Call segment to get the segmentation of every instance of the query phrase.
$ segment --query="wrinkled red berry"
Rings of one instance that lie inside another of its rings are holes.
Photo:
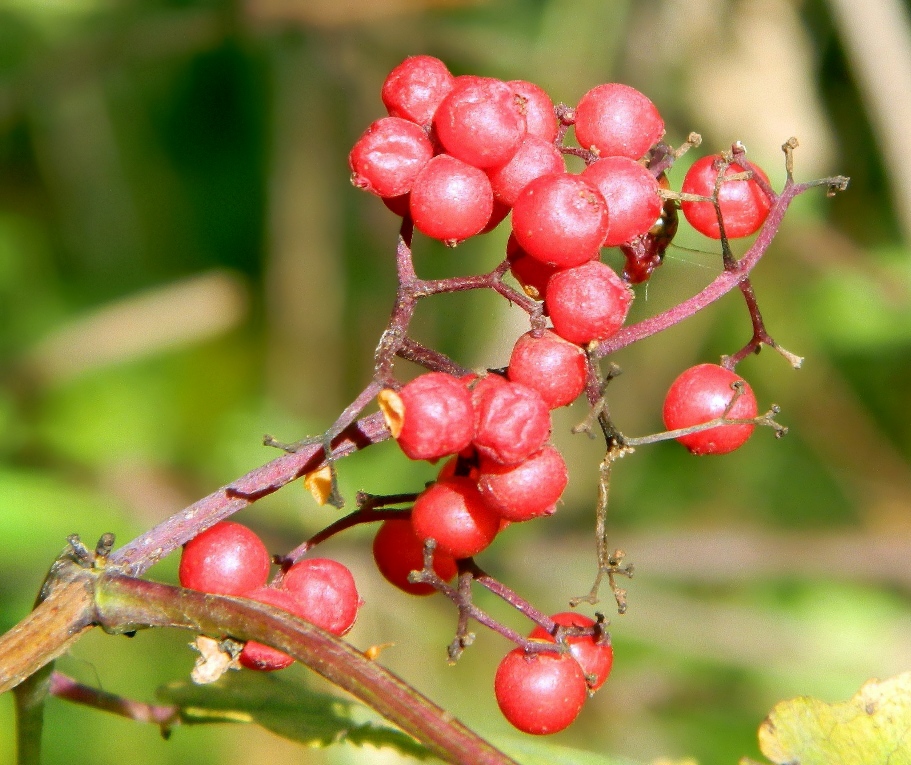
[[[431,56],[421,55],[407,58],[390,72],[383,85],[381,96],[389,115],[409,120],[420,125],[429,125],[439,104],[452,88],[454,79],[443,62]]]
[[[349,165],[352,171],[352,185],[383,197],[396,197],[410,192],[415,179],[422,168],[434,155],[433,147],[425,132],[412,122],[393,117],[386,117],[371,124],[355,144],[349,155]]]
[[[431,372],[420,376],[408,383],[398,392],[404,407],[404,418],[397,440],[402,450],[409,458],[417,460],[431,460],[456,453],[468,446],[473,439],[473,413],[472,398],[464,383],[456,377],[440,372]]]
[[[505,465],[482,457],[478,477],[478,487],[486,503],[507,520],[517,522],[552,514],[568,482],[568,471],[562,456],[554,447],[548,445],[516,465]]]
[[[502,464],[516,464],[529,457],[546,443],[551,431],[550,411],[538,392],[520,383],[505,381],[501,384],[491,385],[480,394],[475,396],[475,427],[474,444],[479,454]]]

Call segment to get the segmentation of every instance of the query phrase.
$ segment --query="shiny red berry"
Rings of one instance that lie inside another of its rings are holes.
[[[660,139],[664,132],[664,122],[656,107],[644,94],[629,86],[617,83],[608,83],[596,87],[586,93],[579,102],[575,111],[575,130],[577,141],[582,148],[596,150],[601,157],[621,156],[636,160],[640,158]]]
[[[611,671],[613,663],[613,649],[608,636],[581,635],[564,637],[572,655],[580,665],[588,679],[590,689],[594,691],[601,687],[607,679]],[[566,627],[594,627],[595,621],[577,612],[564,612],[556,614],[551,617],[556,624]],[[528,636],[533,639],[554,641],[554,636],[538,625]]]
[[[438,59],[428,55],[420,55],[407,58],[390,72],[383,85],[381,95],[383,102],[391,116],[403,118],[423,126],[431,123],[434,114],[440,103],[453,87],[454,79],[444,63]]]
[[[489,180],[483,171],[452,156],[439,154],[426,163],[414,181],[409,199],[410,213],[416,228],[424,234],[452,245],[477,234],[489,223],[493,210],[493,194]]]
[[[661,214],[662,201],[658,193],[658,180],[644,165],[625,157],[607,157],[590,164],[581,175],[594,184],[605,198],[609,212],[609,225],[603,245],[608,247],[619,246],[648,231]]]
[[[266,584],[272,557],[258,536],[246,526],[232,521],[222,521],[201,533],[184,545],[179,566],[179,579],[182,586],[209,593],[229,595],[243,595]]]
[[[504,465],[493,460],[482,458],[479,466],[478,487],[485,502],[505,519],[515,523],[554,513],[558,502],[568,482],[568,472],[565,462],[560,454],[554,447],[547,445],[516,465]]]
[[[604,340],[610,338],[622,327],[634,296],[632,291],[609,266],[599,261],[593,261],[577,267],[559,272],[552,277],[547,286],[546,305],[556,333],[570,342],[585,345],[594,340]]]
[[[587,378],[586,353],[577,345],[569,342],[550,330],[545,330],[536,336],[534,332],[523,334],[514,345],[510,358],[508,370],[509,379],[531,387],[540,394],[550,409],[561,407],[572,403],[584,390]]]
[[[495,695],[500,709],[506,719],[517,729],[530,734],[541,735],[555,733],[568,727],[578,715],[587,697],[588,689],[584,673],[578,662],[568,653],[553,653],[547,652],[528,654],[521,648],[516,648],[507,654],[498,666],[494,683]]]
[[[340,636],[346,634],[354,624],[362,601],[357,591],[353,576],[346,566],[332,559],[306,558],[289,567],[281,582],[280,589],[291,595],[297,603],[295,614],[330,633]]]
[[[735,238],[747,236],[757,231],[765,221],[771,206],[771,200],[753,178],[749,180],[726,180],[721,183],[718,193],[718,199],[727,238]],[[680,190],[685,193],[712,197],[719,172],[717,163],[721,155],[711,155],[699,159],[689,168]],[[694,228],[708,237],[720,239],[720,232],[715,207],[709,202],[699,202],[683,201],[680,207],[687,220]],[[725,171],[725,176],[744,172],[748,168],[732,163]],[[758,165],[750,164],[749,169],[768,183],[768,178]]]
[[[380,526],[374,539],[372,549],[375,562],[382,576],[397,588],[407,593],[420,596],[433,594],[436,590],[429,584],[409,581],[409,573],[423,569],[423,542],[416,534],[409,518],[385,520]],[[433,567],[436,574],[445,581],[451,580],[458,573],[454,557],[439,549],[434,552]]]
[[[457,559],[471,557],[486,548],[496,536],[500,527],[500,516],[485,503],[479,492],[475,481],[464,477],[452,477],[438,482],[430,486],[416,500],[412,510],[412,522],[415,533],[419,540],[434,539],[439,549]]]
[[[757,404],[755,396],[749,385],[736,373],[714,364],[701,364],[684,371],[670,386],[664,403],[663,414],[665,425],[670,431],[704,423],[721,416],[728,410],[727,417],[733,419],[750,419],[757,416]],[[739,448],[748,440],[754,429],[754,424],[732,424],[715,427],[680,437],[676,439],[695,454],[724,454]],[[738,395],[732,384],[738,382],[742,384],[742,392]]]

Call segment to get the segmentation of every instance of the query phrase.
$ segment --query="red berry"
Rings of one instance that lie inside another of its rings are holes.
[[[470,557],[482,551],[493,541],[500,528],[500,517],[495,511],[487,506],[480,494],[474,481],[463,477],[453,477],[436,483],[427,488],[416,500],[412,510],[412,522],[415,534],[422,541],[433,537],[439,549],[457,559]]]
[[[255,641],[249,641],[244,646],[238,658],[241,665],[247,668],[263,671],[272,671],[284,668],[293,663],[292,657],[278,650]],[[289,613],[298,615],[298,605],[290,594],[282,590],[270,587],[262,587],[244,595],[249,599],[277,607]]]
[[[420,125],[430,124],[437,107],[452,88],[454,79],[443,62],[431,56],[421,55],[407,58],[390,72],[383,85],[381,96],[389,115],[409,120]]]
[[[512,227],[517,241],[528,254],[542,262],[564,268],[580,265],[596,258],[608,229],[608,211],[606,203],[600,192],[583,177],[566,173],[558,173],[539,177],[525,187],[513,204]]]
[[[663,415],[665,426],[670,430],[685,428],[707,422],[723,415],[737,393],[731,384],[740,381],[743,385],[742,394],[737,398],[727,415],[730,419],[749,419],[757,416],[757,402],[751,387],[734,372],[713,364],[701,364],[684,371],[672,384],[664,402]],[[676,439],[695,454],[725,454],[738,448],[746,442],[754,430],[754,424],[736,424],[719,426],[680,437]]]
[[[658,182],[654,175],[640,163],[625,157],[607,157],[593,163],[583,171],[582,176],[594,184],[604,196],[610,214],[609,227],[603,245],[609,247],[621,245],[646,232],[653,226],[661,213],[662,201],[658,193]]]
[[[718,192],[718,199],[724,223],[725,233],[730,238],[745,237],[757,231],[765,221],[772,202],[754,179],[723,181]],[[700,158],[694,163],[685,176],[681,189],[685,193],[712,197],[719,170],[715,163],[720,159],[720,155],[713,155]],[[683,201],[681,208],[688,222],[697,230],[710,238],[720,239],[720,231],[714,206],[708,202],[691,202]],[[746,168],[738,164],[731,164],[726,169],[725,176],[744,172],[748,168],[768,183],[768,178],[760,168],[753,164]]]
[[[410,196],[410,213],[416,227],[427,236],[452,244],[462,241],[480,232],[490,220],[493,209],[493,196],[490,182],[483,171],[449,155],[442,154],[432,158],[421,170],[414,182]]]
[[[594,261],[577,267],[559,272],[552,277],[547,288],[546,305],[557,334],[571,342],[584,345],[594,340],[604,340],[614,335],[622,327],[634,295],[610,267],[599,261]]]
[[[562,155],[552,142],[533,136],[526,136],[513,156],[506,164],[487,171],[491,184],[495,199],[511,208],[521,191],[533,180],[544,175],[565,172],[566,168]]]
[[[432,372],[420,376],[408,383],[398,392],[404,407],[404,417],[397,440],[404,453],[410,458],[416,460],[431,460],[459,452],[471,443],[473,436],[473,410],[471,394],[461,380],[448,374],[437,372]]]
[[[515,80],[505,83],[525,101],[520,105],[526,121],[528,135],[538,137],[550,143],[554,143],[558,132],[558,126],[553,103],[545,91],[533,83],[521,80]]]
[[[457,80],[453,89],[442,101],[434,116],[433,125],[437,136],[447,153],[477,168],[496,167],[510,161],[526,133],[526,125],[519,100],[508,85],[496,79],[475,77]]]
[[[565,340],[551,330],[544,330],[537,338],[533,332],[528,332],[519,338],[513,348],[508,367],[509,380],[527,385],[538,392],[551,410],[572,403],[584,390],[587,377],[586,359],[584,351],[578,346]]]
[[[373,555],[377,566],[384,578],[396,587],[411,595],[430,595],[436,591],[431,584],[410,582],[408,578],[412,571],[423,569],[423,542],[417,536],[409,518],[389,519],[381,523],[373,542]],[[439,549],[434,552],[433,568],[437,575],[445,581],[451,580],[457,573],[455,558]]]
[[[548,265],[527,254],[518,243],[514,234],[510,234],[506,247],[506,254],[510,264],[510,271],[528,296],[536,300],[545,300],[547,282],[553,274],[560,270],[554,266]]]
[[[582,148],[596,150],[601,157],[622,156],[635,160],[641,158],[664,134],[664,122],[655,106],[644,94],[629,86],[617,83],[609,83],[595,87],[584,95],[575,110],[575,130],[577,141]]]
[[[550,435],[551,429],[550,413],[546,403],[538,392],[520,383],[506,381],[502,383],[485,387],[479,396],[477,386],[475,392],[475,427],[474,444],[479,454],[502,464],[514,465],[524,460],[543,447]]]
[[[549,444],[517,465],[503,465],[493,460],[482,458],[478,478],[478,487],[486,503],[498,512],[502,518],[515,522],[552,514],[556,509],[556,504],[568,482],[568,474],[565,462],[559,452]]]
[[[291,595],[297,603],[295,614],[330,633],[340,636],[346,634],[355,623],[357,612],[362,603],[350,570],[342,564],[334,560],[314,558],[301,560],[290,567],[281,581],[281,589]]]
[[[425,132],[414,123],[394,117],[386,117],[371,124],[355,144],[349,155],[349,165],[352,171],[352,184],[382,197],[395,197],[409,192],[419,172],[434,155],[433,147]]]
[[[609,676],[613,663],[613,650],[608,636],[604,637],[603,642],[596,642],[595,636],[566,636],[565,640],[573,657],[579,663],[589,680],[589,688],[594,691],[601,687]],[[596,623],[586,616],[573,612],[562,612],[551,617],[556,624],[568,627],[592,627]],[[555,642],[554,636],[538,625],[530,632],[529,638]]]
[[[568,653],[555,653],[547,652],[527,654],[520,647],[508,652],[498,667],[494,683],[495,694],[500,709],[506,719],[516,728],[527,733],[539,735],[555,733],[569,726],[578,715],[587,697],[588,689],[584,672],[576,660]]]
[[[201,533],[184,545],[179,566],[179,582],[184,587],[214,594],[243,595],[266,584],[272,558],[259,537],[250,529],[236,522],[222,521]]]

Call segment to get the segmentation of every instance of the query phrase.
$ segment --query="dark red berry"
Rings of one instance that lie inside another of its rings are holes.
[[[565,636],[565,642],[569,647],[570,653],[580,665],[588,679],[590,689],[594,691],[600,688],[608,678],[613,664],[613,649],[608,635],[596,639],[594,635]],[[573,612],[557,613],[551,617],[558,626],[587,628],[595,626],[595,621],[581,614]],[[554,636],[538,625],[528,636],[533,639],[554,641]]]
[[[558,173],[539,177],[527,185],[519,195],[513,206],[512,221],[513,232],[519,244],[531,256],[545,263],[563,268],[576,266],[596,258],[606,235],[609,222],[607,204],[599,191],[583,177],[566,173]]]
[[[533,136],[526,136],[513,156],[506,164],[487,171],[491,184],[495,199],[511,208],[521,191],[533,180],[544,175],[565,172],[566,168],[562,155],[552,142]]]
[[[684,371],[671,385],[664,402],[663,415],[665,425],[670,431],[701,424],[722,416],[730,406],[726,416],[731,419],[750,419],[757,416],[757,404],[755,396],[749,385],[736,373],[714,364],[701,364]],[[695,454],[725,454],[738,448],[746,442],[754,430],[754,424],[732,424],[715,427],[680,437],[676,439]],[[742,392],[731,405],[737,393],[731,385],[737,382],[742,383]]]
[[[222,521],[201,533],[184,545],[179,566],[179,579],[182,586],[209,593],[229,595],[243,595],[266,584],[272,559],[259,537],[247,527],[233,521]]]
[[[389,519],[381,523],[373,542],[373,554],[377,567],[386,580],[404,592],[420,596],[432,594],[436,591],[431,584],[410,582],[408,576],[413,571],[423,570],[423,542],[416,534],[409,518]],[[458,573],[454,557],[439,549],[434,552],[433,568],[437,575],[446,582],[450,580]]]
[[[415,179],[422,168],[434,155],[433,147],[425,132],[414,123],[394,117],[386,117],[371,124],[355,144],[349,155],[349,165],[352,171],[351,181],[353,185],[383,197],[396,197],[410,192]]]
[[[282,579],[280,588],[292,596],[298,605],[294,613],[313,624],[333,634],[340,636],[346,634],[355,623],[358,610],[362,604],[353,576],[347,567],[335,560],[315,558],[311,559],[306,558],[291,566]]]
[[[462,477],[454,477],[439,481],[426,489],[416,500],[412,510],[412,522],[415,533],[419,540],[434,539],[439,549],[457,559],[471,557],[486,548],[496,536],[500,527],[500,516],[484,502],[474,480]]]
[[[771,206],[770,199],[754,179],[746,180],[726,180],[721,183],[718,193],[718,200],[722,215],[726,237],[733,238],[748,236],[758,230],[765,221]],[[682,193],[694,194],[711,197],[719,174],[718,163],[721,159],[720,155],[711,155],[698,159],[687,172],[681,188]],[[695,229],[712,238],[720,239],[720,232],[715,207],[709,202],[695,202],[683,201],[681,206],[684,216]],[[748,169],[768,183],[768,178],[758,165],[750,164],[748,168],[732,163],[725,171],[725,176],[741,173]]]
[[[452,88],[454,79],[443,62],[431,56],[421,55],[407,58],[389,73],[382,88],[382,100],[390,115],[409,120],[420,125],[429,125],[438,106]]]
[[[478,477],[478,487],[486,503],[498,512],[502,518],[514,522],[529,520],[533,518],[552,514],[568,482],[568,472],[563,458],[554,447],[547,445],[517,465],[504,465],[493,460],[482,458]]]
[[[646,232],[652,227],[661,213],[662,201],[658,193],[658,182],[653,174],[641,164],[625,157],[607,157],[590,164],[581,175],[594,184],[605,198],[609,212],[609,228],[603,244],[608,247],[621,245]]]
[[[509,379],[537,390],[551,410],[572,403],[584,390],[587,377],[586,357],[584,352],[578,345],[568,342],[552,331],[546,330],[536,336],[532,331],[522,335],[513,347],[508,369]]]
[[[483,171],[449,155],[441,154],[427,162],[414,181],[410,196],[410,213],[417,229],[428,236],[451,244],[455,244],[477,234],[487,225],[493,211],[493,195],[489,179]]]
[[[623,324],[634,296],[630,289],[609,266],[599,261],[594,261],[577,267],[559,272],[553,276],[547,286],[546,305],[557,334],[571,342],[585,345],[594,340],[604,340],[616,334]]]
[[[473,442],[479,454],[502,464],[515,465],[529,457],[545,444],[551,432],[550,412],[546,403],[537,391],[520,383],[505,381],[501,384],[489,385],[479,395],[477,386],[475,392],[475,433]]]
[[[542,262],[532,257],[525,252],[518,243],[514,234],[510,234],[506,247],[506,254],[510,264],[510,271],[525,293],[534,300],[545,300],[547,281],[560,269]]]
[[[558,131],[558,125],[552,100],[543,89],[531,82],[520,80],[514,80],[506,83],[510,88],[524,100],[521,105],[521,109],[526,119],[527,133],[551,143],[555,141]]]
[[[595,87],[584,95],[575,110],[575,130],[577,141],[582,148],[596,150],[601,157],[622,156],[635,160],[641,158],[664,134],[664,122],[655,106],[644,94],[629,86],[617,83],[609,83]]]
[[[525,117],[522,113],[520,100],[506,83],[492,78],[457,79],[453,89],[442,101],[434,116],[433,122],[434,130],[446,152],[475,167],[482,168],[497,167],[509,161],[518,148],[526,133]]]
[[[244,646],[238,658],[240,664],[246,668],[263,671],[272,671],[284,668],[293,663],[292,657],[278,650],[265,645],[256,641],[249,641]],[[300,616],[298,604],[290,594],[282,590],[270,587],[262,587],[244,595],[249,599],[262,603],[274,606],[286,612]]]
[[[575,659],[568,653],[546,652],[527,654],[520,647],[508,652],[498,667],[494,683],[495,694],[500,709],[506,719],[517,729],[530,734],[541,735],[555,733],[568,727],[578,715],[587,697],[588,688],[583,670]]]

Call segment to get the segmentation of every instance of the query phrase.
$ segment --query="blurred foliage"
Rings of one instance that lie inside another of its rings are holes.
[[[911,256],[894,189],[898,163],[884,159],[880,122],[832,1],[478,0],[245,0],[0,0],[0,627],[6,630],[25,615],[47,567],[73,531],[88,539],[113,530],[121,542],[274,455],[258,444],[263,432],[288,440],[323,430],[370,379],[374,348],[393,301],[396,221],[376,200],[349,187],[346,152],[368,123],[383,114],[378,91],[387,71],[410,53],[437,54],[454,72],[533,80],[569,104],[597,83],[620,79],[647,92],[666,116],[672,144],[697,129],[713,152],[740,138],[777,183],[783,179],[780,143],[796,133],[798,177],[850,174],[851,190],[831,200],[819,193],[798,201],[754,281],[770,330],[779,342],[808,359],[799,373],[770,351],[740,367],[764,404],[779,402],[792,433],[781,442],[760,431],[742,451],[721,459],[694,459],[673,443],[642,449],[616,466],[610,519],[612,538],[637,566],[628,615],[613,618],[615,675],[555,744],[636,760],[694,757],[705,765],[759,756],[755,728],[778,699],[811,692],[831,701],[847,698],[869,677],[895,675],[911,666],[911,523],[911,419],[905,397],[911,385]],[[325,548],[354,569],[367,604],[350,639],[360,647],[394,641],[381,660],[469,724],[497,737],[510,735],[495,708],[490,682],[505,641],[485,632],[455,668],[446,667],[444,650],[456,621],[446,602],[409,600],[377,579],[369,553],[369,530],[359,529]],[[396,762],[394,755],[340,747],[306,750],[248,726],[181,728],[165,743],[155,730],[57,702],[48,706],[46,761],[60,762],[88,749],[97,765],[130,759],[135,763]],[[572,481],[564,506],[551,520],[511,529],[480,562],[547,611],[563,610],[567,597],[587,590],[595,568],[591,528],[598,446],[567,432],[585,414],[578,404],[559,414],[555,438],[570,462]],[[663,391],[684,367],[735,351],[748,337],[749,320],[736,295],[683,324],[617,356],[624,373],[611,387],[612,411],[620,427],[634,435],[659,430]],[[150,700],[156,687],[185,677],[193,661],[184,635],[159,633],[128,640],[91,634],[60,662],[61,670],[108,690]],[[468,365],[501,366],[525,319],[489,295],[465,294],[420,306],[417,335]],[[714,244],[684,229],[663,268],[639,291],[635,316],[644,317],[686,297],[713,279],[720,261]],[[276,552],[287,550],[334,517],[295,486],[241,514]],[[403,491],[421,486],[434,472],[381,445],[341,465],[342,490]],[[414,257],[428,277],[488,270],[501,259],[505,231],[450,250],[418,238]],[[12,699],[0,696],[0,762],[14,758]],[[911,45],[901,26],[874,30],[865,55],[875,58],[892,41]],[[173,581],[176,562],[169,559],[152,574]],[[525,630],[515,616],[480,597],[480,603]]]

